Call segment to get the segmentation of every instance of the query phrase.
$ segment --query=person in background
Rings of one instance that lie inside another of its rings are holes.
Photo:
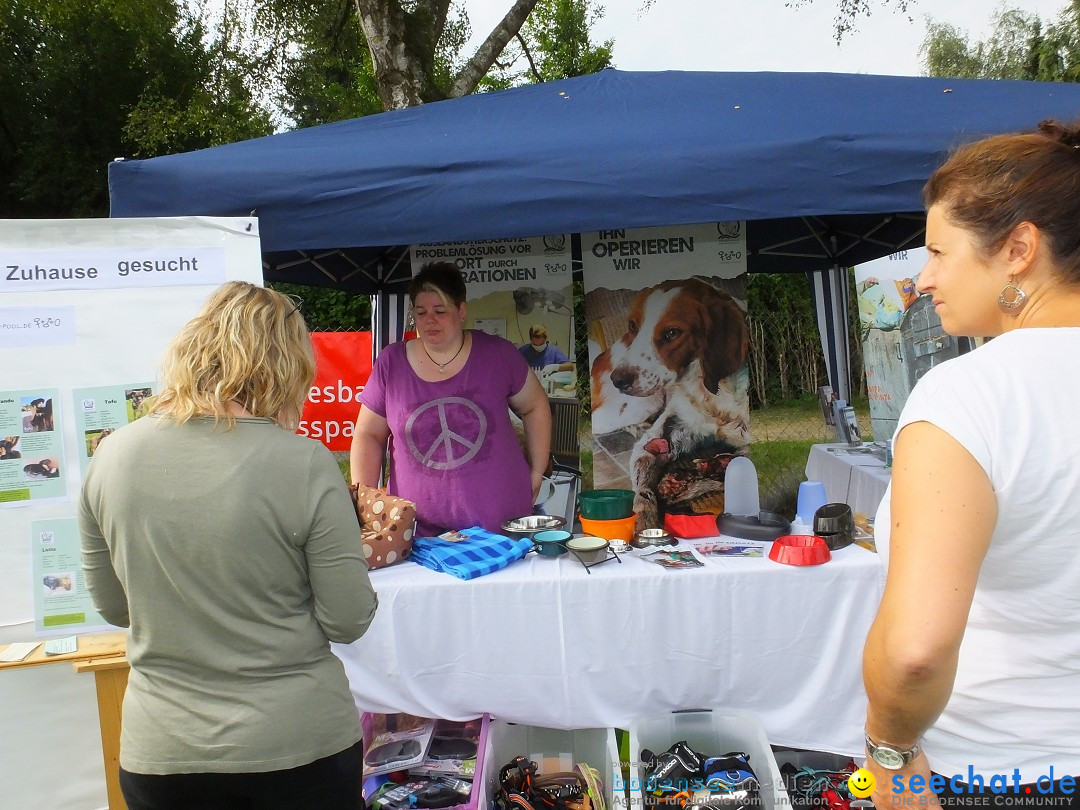
[[[919,292],[930,296],[947,334],[994,337],[989,343],[929,370],[912,390],[895,433],[892,480],[876,518],[876,542],[888,565],[885,592],[864,649],[867,765],[877,779],[874,800],[879,808],[934,803],[938,791],[944,804],[1004,806],[1026,803],[1068,806],[1080,774],[1080,556],[1080,421],[1076,417],[1080,378],[1065,359],[1080,357],[1080,128],[1043,121],[1036,133],[992,137],[960,148],[930,178],[924,190],[928,263],[916,281]],[[1009,793],[974,799],[967,792],[1005,786]]]
[[[529,330],[530,342],[519,347],[519,351],[526,360],[531,368],[547,372],[575,369],[575,366],[559,348],[550,344],[547,329],[543,324],[533,324]]]
[[[499,533],[503,521],[530,514],[550,459],[551,417],[549,402],[539,382],[510,341],[475,330],[466,330],[466,287],[457,266],[446,262],[425,264],[410,283],[409,294],[419,339],[391,344],[379,354],[363,394],[350,453],[352,483],[377,486],[388,441],[391,449],[388,491],[416,503],[418,536],[435,536],[446,531],[478,526]],[[522,421],[526,454],[522,449],[508,412],[512,409]]]
[[[119,780],[129,810],[264,808],[278,810],[361,810],[361,728],[344,669],[329,642],[351,643],[368,629],[377,607],[360,541],[357,518],[341,471],[325,446],[294,433],[314,371],[311,343],[297,300],[245,282],[230,282],[219,288],[169,345],[163,367],[164,388],[145,417],[114,431],[94,454],[82,488],[79,507],[83,567],[95,607],[109,623],[128,628],[127,653],[131,669],[123,705]]]

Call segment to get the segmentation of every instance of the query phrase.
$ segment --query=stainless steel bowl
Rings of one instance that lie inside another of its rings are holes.
[[[637,530],[629,544],[635,548],[643,548],[653,546],[658,546],[677,545],[677,541],[666,530],[657,528]]]
[[[531,539],[536,532],[548,530],[562,529],[566,523],[566,519],[560,516],[538,515],[530,515],[506,521],[501,524],[503,532],[510,535]]]

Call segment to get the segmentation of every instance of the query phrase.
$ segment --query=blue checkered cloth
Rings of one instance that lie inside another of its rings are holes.
[[[447,573],[464,580],[472,579],[501,569],[513,562],[523,558],[533,545],[529,539],[514,539],[489,532],[479,527],[473,527],[459,532],[467,538],[456,542],[435,537],[415,537],[411,557],[413,561],[430,569]]]

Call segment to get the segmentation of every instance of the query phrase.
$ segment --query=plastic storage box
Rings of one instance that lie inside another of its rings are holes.
[[[611,809],[613,777],[619,765],[619,756],[613,729],[590,729],[562,730],[536,726],[513,724],[495,719],[491,721],[488,739],[487,758],[483,764],[484,782],[481,810],[488,809],[499,789],[499,772],[518,755],[526,756],[537,763],[539,773],[550,773],[568,770],[580,763],[586,763],[598,771],[603,782],[605,804]]]
[[[760,783],[760,800],[756,806],[768,810],[786,810],[788,803],[787,793],[763,727],[757,717],[748,712],[732,710],[678,712],[637,720],[629,725],[631,763],[629,791],[633,807],[644,808],[643,786],[645,777],[641,754],[642,749],[648,749],[656,753],[664,752],[674,743],[685,740],[691,748],[706,756],[720,756],[733,751],[745,751]]]
[[[485,768],[490,756],[490,733],[491,721],[489,715],[485,714],[481,719],[481,728],[477,741],[477,753],[475,771],[473,777],[473,786],[468,800],[459,805],[454,806],[453,810],[487,810],[488,804],[482,802],[486,775]],[[361,717],[361,724],[364,742],[363,747],[365,755],[373,735],[374,718],[372,714],[364,712]]]

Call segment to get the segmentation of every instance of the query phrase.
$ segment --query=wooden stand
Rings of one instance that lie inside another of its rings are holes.
[[[71,661],[76,672],[94,672],[102,747],[109,810],[128,810],[119,787],[119,751],[122,701],[128,678],[129,666],[125,656],[125,633],[119,632],[82,636],[78,638],[78,648],[75,652],[58,655],[46,655],[41,646],[22,661],[0,663],[0,669],[32,666]]]

